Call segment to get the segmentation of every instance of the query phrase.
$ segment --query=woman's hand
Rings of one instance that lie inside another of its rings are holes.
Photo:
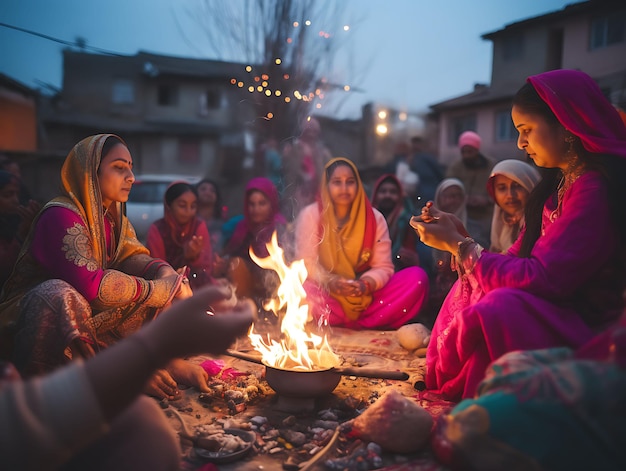
[[[191,297],[193,294],[192,290],[189,283],[189,279],[185,276],[182,281],[180,285],[179,289],[175,296],[176,299],[185,299]]]
[[[328,284],[328,288],[332,294],[333,293],[343,296],[361,296],[371,294],[370,286],[372,286],[372,282],[364,279],[357,280],[342,278],[344,277],[335,276]]]
[[[210,392],[208,385],[209,374],[200,366],[183,359],[175,359],[170,362],[166,368],[174,380],[182,384],[193,387],[202,392]]]
[[[151,377],[144,388],[144,393],[159,399],[163,399],[174,400],[180,398],[180,392],[177,384],[168,371],[164,369],[158,369]]]
[[[183,247],[183,254],[185,259],[190,261],[194,261],[200,256],[203,249],[203,237],[194,235]]]
[[[422,242],[436,249],[451,252],[449,253],[456,254],[458,243],[469,236],[466,229],[458,218],[452,214],[443,212],[437,209],[429,202],[423,207],[421,216],[415,216],[411,218],[410,224],[416,231]]]
[[[233,294],[229,287],[212,285],[197,290],[191,298],[173,303],[171,307],[159,315],[155,321],[150,322],[136,334],[142,336],[153,351],[159,352],[162,357],[167,359],[183,357],[196,354],[221,354],[233,343],[236,338],[246,334],[254,318],[255,308],[253,303],[239,302],[233,308],[222,311],[217,311],[215,316],[208,313],[210,306],[219,305],[222,300],[228,299]]]

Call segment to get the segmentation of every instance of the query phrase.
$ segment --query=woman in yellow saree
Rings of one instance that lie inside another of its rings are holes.
[[[305,260],[308,276],[304,285],[313,316],[318,323],[348,327],[356,329],[396,329],[416,317],[428,295],[428,278],[425,271],[419,267],[413,266],[394,272],[388,226],[384,216],[370,204],[355,164],[347,158],[339,157],[329,161],[325,166],[318,201],[304,208],[296,220],[296,258]]]
[[[24,377],[48,372],[76,357],[88,357],[137,330],[176,298],[183,298],[192,294],[187,280],[164,261],[152,258],[146,248],[137,240],[134,229],[125,215],[125,204],[134,182],[132,157],[126,145],[119,137],[109,134],[101,134],[82,139],[68,154],[61,171],[62,193],[45,205],[34,221],[11,274],[0,297],[0,328],[3,332],[3,353],[12,360]],[[181,359],[173,362],[154,376],[147,387],[147,392],[156,396],[174,398],[178,392],[176,380],[203,389],[207,388],[204,370]]]

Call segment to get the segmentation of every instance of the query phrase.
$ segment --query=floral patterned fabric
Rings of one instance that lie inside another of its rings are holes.
[[[566,348],[557,348],[505,354],[491,365],[486,378],[479,386],[477,399],[461,401],[448,416],[439,419],[435,442],[439,458],[446,463],[463,463],[474,469],[539,469],[562,470],[584,469],[621,470],[626,468],[626,450],[623,446],[626,429],[623,413],[626,408],[626,315],[621,323],[593,340],[577,351]]]

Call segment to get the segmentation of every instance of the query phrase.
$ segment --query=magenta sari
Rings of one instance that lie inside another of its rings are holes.
[[[470,273],[463,272],[444,302],[434,326],[427,354],[426,386],[450,401],[474,397],[478,384],[484,377],[488,364],[510,351],[565,347],[576,349],[587,342],[598,332],[609,326],[620,315],[623,303],[624,273],[618,255],[620,251],[619,232],[610,209],[607,181],[600,173],[590,170],[578,178],[564,194],[560,209],[551,198],[544,207],[541,234],[527,259],[518,257],[521,235],[506,255],[483,252]],[[557,70],[528,78],[530,82],[566,128],[580,138],[587,151],[626,157],[626,130],[617,112],[603,96],[597,84],[585,74],[577,71]]]

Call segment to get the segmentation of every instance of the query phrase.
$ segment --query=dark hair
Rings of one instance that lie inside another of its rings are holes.
[[[126,145],[117,137],[115,136],[111,136],[106,139],[106,140],[102,148],[101,155],[101,159],[105,157],[115,145],[120,144]]]
[[[166,190],[165,197],[165,201],[168,206],[175,200],[183,194],[188,192],[192,192],[197,198],[197,193],[194,186],[186,182],[179,182],[172,185]]]
[[[617,156],[597,154],[592,154],[584,148],[579,138],[575,136],[574,150],[586,167],[598,171],[606,178],[608,187],[610,209],[616,220],[622,245],[626,242],[626,220],[623,209],[626,205],[626,189],[623,189],[619,179],[626,175],[626,159]],[[525,209],[525,221],[526,229],[522,239],[519,253],[519,257],[529,257],[533,247],[541,233],[543,208],[548,198],[555,196],[562,174],[561,170],[557,168],[545,168],[537,167],[542,177],[530,194]],[[545,119],[548,124],[556,128],[563,127],[556,116],[530,83],[526,83],[518,91],[512,101],[513,106],[518,108],[526,113],[539,115]]]
[[[379,187],[386,183],[391,183],[398,188],[401,189],[401,185],[400,185],[398,180],[397,179],[394,175],[388,174],[380,181],[377,188],[381,188]]]
[[[335,170],[337,168],[340,166],[345,166],[349,168],[354,174],[354,170],[353,168],[347,161],[343,160],[337,160],[327,167],[326,172],[326,180],[330,180],[332,174]],[[355,173],[355,177],[357,176]]]
[[[204,178],[195,185],[197,194],[197,189],[203,184],[207,183],[213,186],[215,190],[216,194],[216,201],[213,214],[212,216],[217,219],[223,219],[223,203],[221,193],[218,184],[213,180],[208,178]]]

